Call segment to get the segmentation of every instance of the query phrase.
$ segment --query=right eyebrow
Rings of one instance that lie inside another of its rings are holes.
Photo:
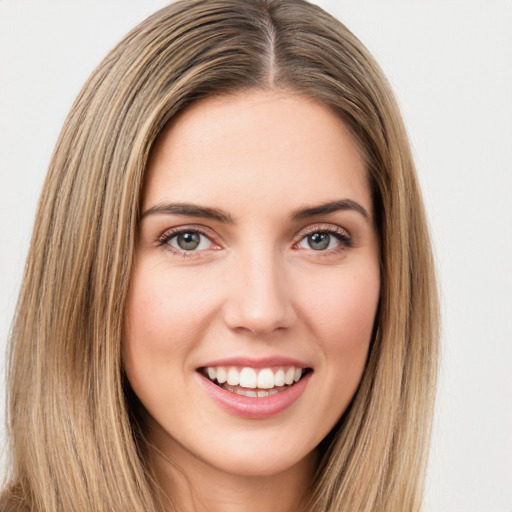
[[[334,201],[299,210],[293,213],[292,218],[296,220],[311,217],[333,213],[342,210],[351,210],[356,212],[363,216],[367,221],[371,218],[369,213],[362,205],[351,199],[342,199],[340,200]]]
[[[192,217],[205,218],[219,221],[225,223],[233,223],[233,220],[229,213],[223,211],[218,209],[197,205],[190,203],[160,203],[155,205],[142,213],[141,220],[150,215],[180,215]]]

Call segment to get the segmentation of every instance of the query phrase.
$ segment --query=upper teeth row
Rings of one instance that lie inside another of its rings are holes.
[[[207,374],[210,380],[216,380],[220,384],[226,383],[232,386],[239,386],[246,388],[251,388],[270,389],[277,386],[291,385],[301,379],[303,368],[288,367],[286,370],[283,368],[273,370],[270,368],[264,368],[259,370],[249,367],[245,367],[241,369],[234,367],[227,368],[222,366],[217,367],[210,367],[206,368]]]

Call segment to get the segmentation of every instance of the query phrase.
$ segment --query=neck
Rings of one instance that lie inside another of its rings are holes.
[[[188,453],[183,457],[182,449],[174,446],[172,461],[161,451],[155,448],[150,452],[149,459],[162,493],[162,502],[166,512],[261,512],[261,510],[270,510],[274,512],[300,512],[306,510],[305,506],[310,495],[312,479],[316,463],[316,453],[311,453],[292,467],[269,475],[246,475],[234,474],[212,466]]]

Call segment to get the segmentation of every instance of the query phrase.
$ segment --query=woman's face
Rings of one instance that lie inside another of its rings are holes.
[[[240,475],[273,475],[300,467],[341,416],[358,386],[366,360],[379,296],[379,249],[364,161],[352,136],[336,114],[315,101],[288,92],[254,91],[202,101],[186,111],[164,130],[152,152],[144,190],[139,238],[126,311],[123,357],[128,380],[147,411],[150,440],[183,468],[204,468]]]

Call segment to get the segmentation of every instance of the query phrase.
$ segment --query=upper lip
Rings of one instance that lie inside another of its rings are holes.
[[[260,368],[278,367],[285,366],[292,366],[298,368],[310,368],[311,366],[304,362],[294,358],[277,356],[272,356],[260,358],[249,357],[240,357],[232,357],[216,359],[208,362],[197,368],[217,367],[221,366]]]

